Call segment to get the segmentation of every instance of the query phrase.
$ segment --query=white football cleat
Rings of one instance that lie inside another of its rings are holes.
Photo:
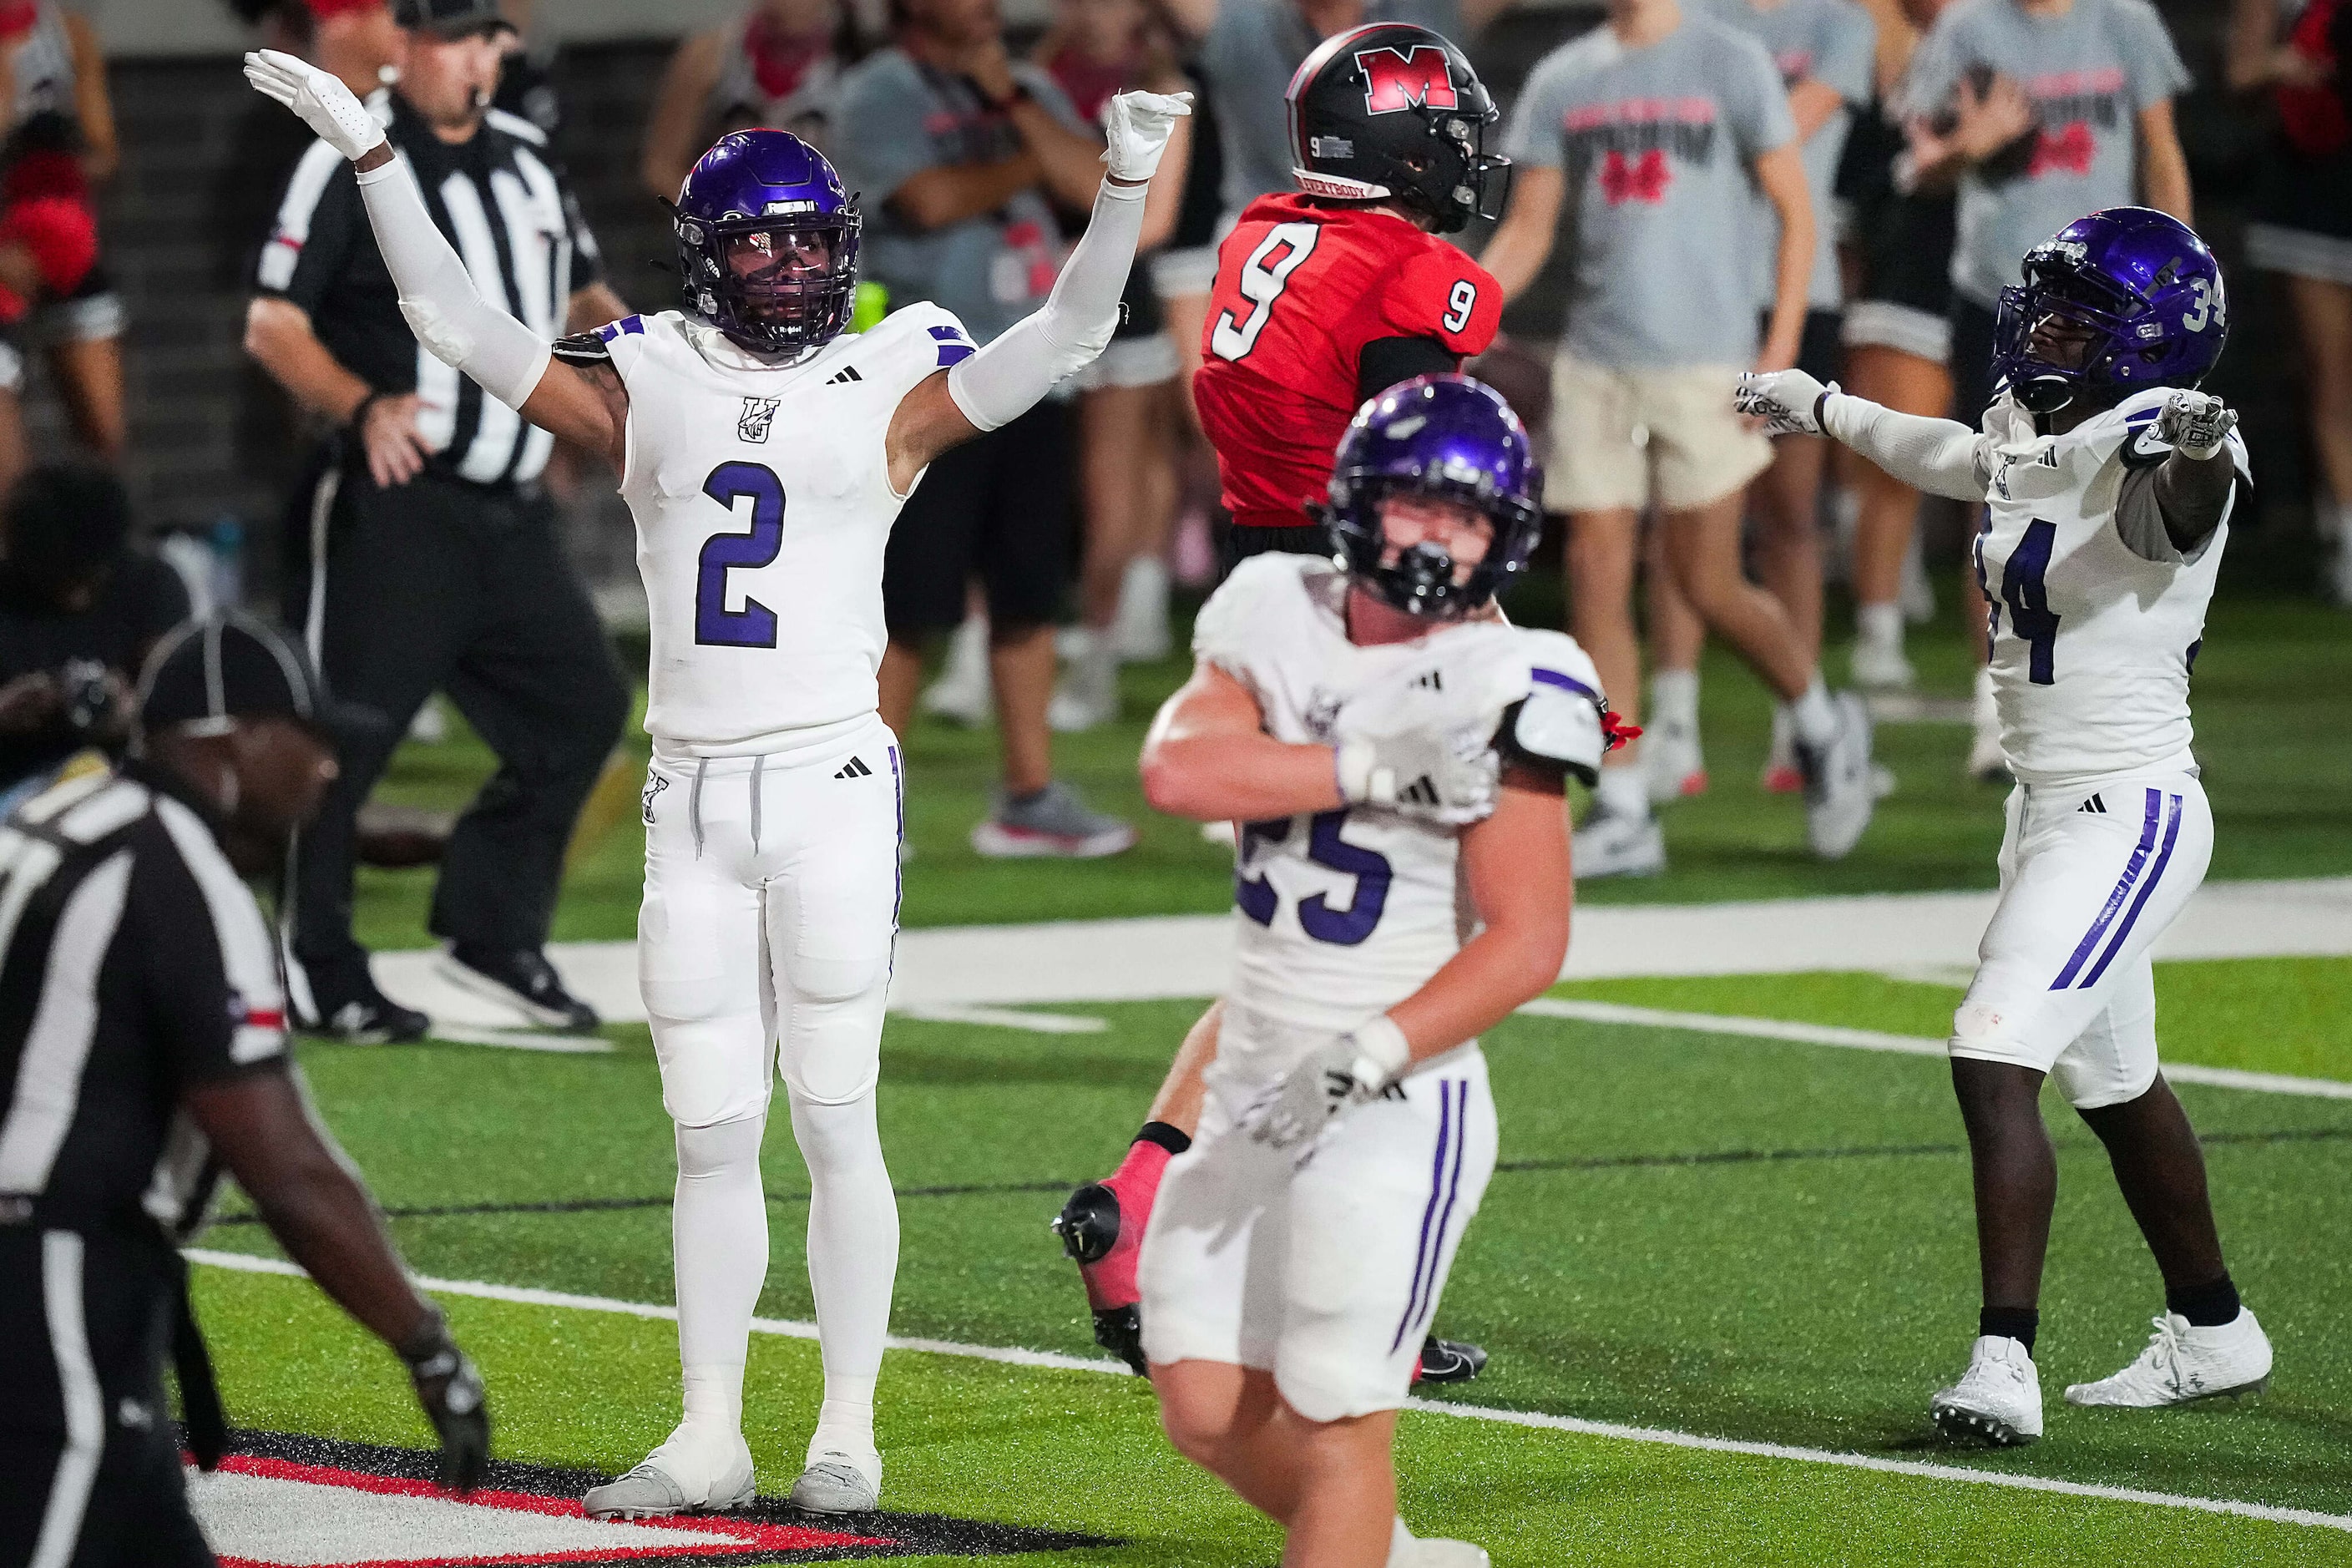
[[[2001,1446],[2018,1446],[2037,1440],[2044,1430],[2037,1369],[2024,1345],[2013,1338],[1988,1335],[1975,1340],[1969,1368],[1958,1384],[1938,1392],[1930,1402],[1930,1415],[1948,1437]]]
[[[750,1504],[755,1496],[754,1467],[749,1449],[740,1433],[718,1443],[683,1425],[640,1464],[613,1481],[587,1491],[582,1506],[587,1517],[634,1519],[688,1512],[729,1512]]]
[[[2262,1392],[2269,1380],[2273,1360],[2272,1346],[2251,1310],[2242,1308],[2237,1318],[2226,1325],[2199,1327],[2170,1312],[2153,1320],[2156,1331],[2139,1356],[2118,1373],[2097,1382],[2068,1385],[2064,1398],[2077,1406],[2153,1408]]]
[[[1654,816],[1645,816],[1638,818],[1597,808],[1573,834],[1572,868],[1575,880],[1633,876],[1655,876],[1664,871],[1666,861],[1662,832]]]
[[[1697,726],[1690,722],[1654,719],[1651,726],[1643,732],[1638,765],[1642,768],[1648,797],[1654,805],[1667,804],[1706,792],[1708,783]]]
[[[1839,730],[1828,745],[1811,748],[1801,743],[1795,748],[1804,777],[1809,844],[1815,857],[1827,860],[1840,859],[1851,851],[1867,828],[1879,794],[1872,757],[1872,726],[1866,705],[1853,692],[1839,692],[1833,699],[1839,716]]]
[[[806,1511],[833,1514],[868,1511],[877,1508],[884,1465],[878,1452],[869,1447],[856,1451],[828,1440],[821,1449],[813,1440],[805,1468],[790,1492],[792,1505]]]

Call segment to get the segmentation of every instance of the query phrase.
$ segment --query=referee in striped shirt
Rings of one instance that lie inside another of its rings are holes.
[[[542,1024],[593,1027],[596,1015],[566,992],[543,953],[572,823],[620,734],[628,696],[584,585],[555,540],[553,506],[538,486],[553,441],[417,345],[370,227],[349,163],[322,142],[295,169],[261,259],[246,335],[248,351],[300,404],[331,420],[340,431],[289,518],[309,539],[307,580],[289,592],[288,611],[333,688],[406,725],[435,689],[446,690],[501,763],[457,826],[443,864],[430,917],[448,979],[498,994]],[[536,126],[488,107],[499,75],[504,22],[496,0],[395,0],[406,50],[396,87],[371,100],[478,287],[551,342],[627,313],[599,277],[597,250]],[[354,1041],[416,1038],[427,1021],[378,992],[351,927],[356,813],[388,763],[394,737],[351,751],[318,821],[299,844],[292,893],[289,984],[303,1024]]]
[[[0,1568],[196,1568],[215,1562],[189,1513],[162,1371],[167,1353],[176,1367],[189,1447],[207,1469],[220,1458],[226,1429],[174,1247],[203,1220],[221,1164],[233,1173],[276,1238],[332,1299],[399,1353],[442,1443],[444,1480],[463,1488],[478,1480],[488,1457],[488,1420],[478,1374],[452,1342],[439,1310],[412,1288],[367,1192],[311,1118],[287,1054],[282,992],[269,929],[242,878],[277,870],[293,831],[336,776],[334,741],[367,740],[383,719],[325,702],[298,649],[268,626],[236,615],[182,625],[149,657],[132,761],[53,785],[0,823]]]

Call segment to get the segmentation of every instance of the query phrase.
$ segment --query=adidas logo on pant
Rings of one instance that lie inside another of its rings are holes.
[[[853,756],[848,763],[833,776],[837,779],[852,779],[872,776],[873,771],[860,757]]]

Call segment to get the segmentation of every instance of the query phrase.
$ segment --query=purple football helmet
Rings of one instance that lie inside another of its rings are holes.
[[[1330,531],[1335,553],[1354,578],[1381,600],[1415,616],[1443,620],[1462,617],[1484,605],[1525,565],[1542,532],[1540,470],[1521,422],[1499,393],[1469,376],[1446,374],[1418,377],[1389,388],[1360,408],[1337,450],[1327,506],[1312,509]],[[1460,502],[1487,517],[1494,531],[1486,553],[1461,582],[1450,552],[1433,542],[1416,542],[1390,561],[1381,510],[1383,499],[1403,492]]]
[[[2227,300],[2221,270],[2206,244],[2186,225],[2158,210],[2126,206],[2094,211],[2029,251],[2022,262],[2023,286],[2003,289],[1997,323],[1992,373],[2028,411],[2049,414],[2088,391],[2109,403],[2152,385],[2194,388],[2219,359],[2227,338]]]
[[[725,134],[693,165],[672,213],[686,309],[747,350],[797,358],[822,346],[845,329],[853,312],[862,217],[828,161],[808,143],[783,130],[754,129]]]

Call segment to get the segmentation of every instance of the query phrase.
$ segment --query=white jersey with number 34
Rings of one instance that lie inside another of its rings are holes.
[[[630,395],[623,493],[636,522],[638,562],[649,604],[651,650],[646,730],[666,751],[709,756],[789,751],[815,733],[873,712],[885,635],[881,582],[886,540],[905,500],[890,488],[885,447],[889,423],[903,396],[923,379],[974,352],[955,317],[933,304],[913,304],[890,315],[870,332],[843,335],[786,369],[761,366],[713,332],[674,311],[615,321],[596,332]]]
[[[2058,785],[2119,773],[2192,766],[2189,685],[2227,534],[2229,513],[2203,545],[2186,559],[2161,541],[2145,556],[2126,542],[2117,525],[2117,502],[2127,474],[2162,463],[2171,453],[2153,429],[2168,393],[2154,389],[2136,395],[2060,437],[2035,437],[2031,416],[2005,395],[1986,413],[1984,429],[1999,442],[1988,487],[1988,514],[1976,542],[1976,566],[1990,608],[1991,659],[2004,750],[2013,775],[2030,784]],[[2245,447],[2234,431],[2227,439],[2242,480],[2251,477]]]

